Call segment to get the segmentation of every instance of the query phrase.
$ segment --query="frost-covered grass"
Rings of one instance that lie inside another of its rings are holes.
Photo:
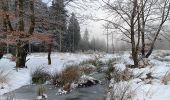
[[[149,63],[145,68],[132,68],[127,69],[131,72],[132,72],[132,78],[128,80],[123,80],[115,83],[115,78],[112,78],[111,82],[110,83],[110,91],[112,91],[107,93],[110,93],[110,98],[107,100],[123,100],[118,98],[122,97],[121,95],[115,96],[113,95],[118,94],[119,94],[120,91],[122,91],[121,93],[126,90],[127,94],[129,90],[131,94],[133,94],[134,95],[129,97],[132,97],[125,100],[169,100],[170,94],[170,55],[170,51],[164,51],[158,50],[160,51],[154,51],[152,56],[148,59]],[[121,73],[122,72],[126,70],[126,65],[128,64],[132,64],[132,61],[129,56],[130,56],[128,52],[125,52],[125,53],[121,55],[121,60],[117,61],[117,64],[114,65],[115,69],[119,69]],[[121,90],[123,88],[120,87],[126,87],[127,86],[130,88],[123,90]],[[118,89],[119,91],[116,92],[115,89],[115,85],[116,87],[117,88],[122,88],[120,89]],[[127,96],[126,93],[123,95]],[[116,98],[112,99],[114,98],[112,97],[118,97]]]

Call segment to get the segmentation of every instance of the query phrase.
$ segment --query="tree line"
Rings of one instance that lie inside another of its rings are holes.
[[[83,50],[85,50],[83,46],[89,46],[94,50],[102,50],[103,46],[97,45],[99,40],[95,38],[91,40],[91,46],[90,43],[86,38],[86,42],[82,42],[83,40],[80,34],[80,27],[78,19],[76,17],[76,13],[75,15],[73,11],[70,15],[67,9],[66,8],[69,3],[75,1],[73,0],[52,0],[52,4],[53,5],[49,6],[40,0],[1,0],[0,3],[0,32],[1,54],[8,53],[12,53],[12,54],[16,59],[16,66],[17,68],[24,67],[27,60],[26,58],[29,53],[32,52],[36,51],[41,52],[43,51],[48,52],[48,63],[51,64],[51,52],[53,51],[68,52],[75,52],[79,50],[85,51]],[[89,47],[85,49],[89,49],[90,51],[90,47]]]

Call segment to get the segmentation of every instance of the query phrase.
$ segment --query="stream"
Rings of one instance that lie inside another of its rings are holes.
[[[45,89],[46,89],[45,93],[47,94],[48,98],[44,100],[103,100],[106,93],[107,85],[108,84],[104,79],[102,82],[102,84],[92,85],[94,86],[83,88],[78,88],[74,89],[71,93],[64,95],[57,95],[57,92],[59,88],[52,85],[44,85]],[[11,93],[15,99],[13,100],[36,100],[37,95],[37,91],[38,85],[26,85],[28,86],[24,86],[16,90]],[[101,79],[99,80],[103,79],[104,75],[97,73],[99,74],[95,74],[92,76],[96,78],[97,79]],[[8,100],[5,98],[9,97],[9,93],[6,93],[8,94],[4,94],[1,98],[0,96],[0,100]]]

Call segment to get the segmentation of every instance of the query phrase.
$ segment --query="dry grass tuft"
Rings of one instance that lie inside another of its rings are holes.
[[[9,78],[9,73],[10,75],[9,71],[7,74],[4,70],[1,70],[0,73],[0,85],[1,87],[0,88],[5,88],[3,86],[4,84],[8,84]]]
[[[59,80],[60,74],[59,72],[54,72],[56,73],[51,74],[51,82],[53,85],[57,85],[58,83],[57,84],[58,80],[57,82],[58,78]]]
[[[42,84],[46,82],[46,81],[50,79],[50,74],[42,68],[39,67],[37,68],[33,71],[31,75],[32,77],[32,83],[37,84]]]
[[[163,78],[162,79],[162,83],[166,85],[168,84],[169,81],[170,83],[170,73],[167,72]]]
[[[41,86],[38,86],[37,91],[37,96],[42,96],[45,92],[46,90],[44,86],[43,85],[39,85]]]
[[[66,66],[66,67],[59,75],[59,77],[56,81],[57,85],[62,86],[64,86],[66,84],[78,81],[78,80],[80,77],[80,71],[78,65],[69,65],[71,66]]]
[[[7,95],[6,100],[15,100],[15,93],[14,92],[11,92],[7,93]]]

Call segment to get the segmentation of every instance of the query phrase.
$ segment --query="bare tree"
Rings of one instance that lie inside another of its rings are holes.
[[[143,56],[144,57],[148,58],[151,54],[153,50],[154,46],[154,45],[160,34],[163,26],[167,20],[169,15],[170,5],[169,6],[170,1],[168,0],[161,0],[163,1],[155,0],[128,0],[124,1],[116,0],[113,1],[109,0],[102,0],[105,5],[104,4],[104,8],[110,13],[108,14],[114,17],[110,18],[110,17],[107,19],[100,19],[108,22],[113,25],[109,28],[111,28],[115,30],[119,33],[120,31],[126,38],[121,39],[131,44],[132,56],[134,63],[135,66],[138,66],[138,60],[139,62],[138,56],[140,44],[142,44],[142,48],[141,52]],[[148,40],[148,37],[146,36],[149,36],[150,38],[151,34],[154,38],[149,40],[152,43],[150,43],[148,52],[146,52],[146,40]]]
[[[161,0],[163,1],[155,0],[140,0],[139,5],[140,14],[140,18],[141,22],[139,23],[141,27],[141,38],[142,48],[141,50],[142,56],[148,58],[151,54],[153,50],[154,46],[155,43],[158,38],[158,36],[161,32],[163,26],[167,20],[167,19],[169,15],[169,2],[170,4],[169,0]],[[149,44],[150,48],[146,47],[146,40],[148,40],[148,38],[150,42],[151,40],[150,46]],[[151,34],[153,38],[154,39],[149,39],[147,36]],[[146,49],[149,49],[147,52]]]
[[[150,48],[148,52],[145,57],[148,58],[151,54],[153,50],[156,40],[157,40],[160,33],[164,24],[167,20],[169,15],[170,7],[170,1],[168,0],[164,0],[163,4],[160,5],[161,12],[160,19],[162,21],[160,21],[155,35],[153,40],[152,41]]]
[[[130,39],[131,46],[132,51],[132,55],[134,63],[134,66],[138,66],[138,51],[140,36],[140,32],[136,33],[136,25],[139,23],[137,23],[139,20],[138,15],[137,11],[138,13],[138,4],[137,0],[129,1],[125,2],[127,1],[117,1],[119,0],[112,2],[109,0],[106,1],[102,0],[105,4],[105,7],[108,11],[113,12],[114,12],[113,15],[114,13],[116,17],[114,17],[119,19],[116,23],[116,21],[105,20],[110,23],[111,23],[113,27],[117,30],[122,32],[126,37]],[[138,35],[137,40],[136,42],[135,38],[136,34]]]
[[[50,40],[51,42],[51,39],[49,35],[48,35],[36,33],[34,31],[35,25],[35,21],[34,4],[35,0],[29,0],[28,2],[29,6],[29,12],[31,13],[27,13],[30,15],[26,16],[29,18],[29,25],[25,25],[24,16],[28,14],[25,13],[24,6],[25,8],[24,1],[22,0],[17,0],[16,3],[16,7],[15,5],[16,11],[14,14],[11,10],[10,12],[9,9],[8,3],[10,2],[10,3],[14,1],[6,0],[1,0],[1,3],[3,3],[2,8],[2,13],[4,30],[2,33],[8,38],[1,39],[1,43],[2,42],[9,44],[9,43],[16,46],[16,66],[17,68],[21,68],[25,67],[26,59],[29,49],[28,51],[28,47],[29,41],[36,40],[42,41],[46,41],[47,43],[51,44]],[[11,21],[9,20],[11,19],[15,21],[13,22],[17,22],[18,26],[19,27],[13,28]],[[50,44],[50,48],[51,48],[51,46]],[[48,49],[50,50],[52,49]]]

